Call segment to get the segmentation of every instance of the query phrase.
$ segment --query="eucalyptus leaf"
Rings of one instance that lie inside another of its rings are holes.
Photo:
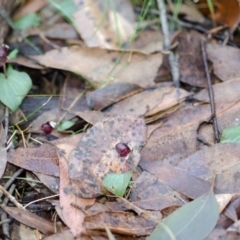
[[[186,204],[174,212],[162,221],[160,223],[155,229],[147,240],[176,240],[180,239],[189,240],[202,240],[206,238],[211,232],[214,228],[216,224],[219,217],[219,209],[218,204],[212,190],[191,202]]]
[[[240,143],[240,126],[231,126],[233,127],[229,127],[223,130],[220,140],[221,143],[225,143],[229,142],[236,143]]]
[[[129,184],[132,175],[130,172],[126,172],[124,173],[111,173],[107,174],[103,180],[103,183],[104,187],[117,196],[123,197]]]
[[[14,112],[18,109],[24,98],[27,93],[28,93],[32,86],[32,82],[31,79],[27,73],[17,71],[12,68],[12,65],[9,65],[7,71],[7,79],[4,74],[0,73],[0,101],[5,105],[11,110]]]
[[[40,20],[41,20],[38,14],[34,13],[30,13],[26,15],[15,21],[14,24],[15,27],[20,30],[24,30],[29,28],[39,26],[40,24]]]

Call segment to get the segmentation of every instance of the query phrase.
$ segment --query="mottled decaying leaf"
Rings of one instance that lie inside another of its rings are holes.
[[[199,240],[205,239],[211,232],[215,226],[219,217],[219,210],[217,202],[212,189],[200,197],[191,202],[186,204],[182,207],[161,221],[159,225],[155,229],[148,239],[151,240],[160,240],[179,239],[190,240],[194,239]]]
[[[44,233],[45,234],[53,234],[54,232],[54,223],[46,220],[29,211],[24,209],[20,209],[15,207],[11,207],[1,206],[3,209],[5,211],[15,219],[20,222],[25,224],[30,227],[35,228]]]
[[[96,90],[87,95],[87,102],[89,107],[95,110],[101,110],[101,109],[128,97],[137,93],[141,92],[143,89],[137,85],[135,84],[128,83],[122,82],[118,82],[120,83],[115,83]]]
[[[100,86],[107,82],[126,82],[136,84],[144,88],[154,85],[154,79],[157,73],[158,69],[162,62],[162,54],[158,53],[150,55],[146,55],[138,52],[124,52],[113,50],[109,50],[97,48],[90,48],[82,46],[73,46],[71,47],[65,47],[47,52],[41,56],[32,56],[31,58],[36,60],[41,64],[48,67],[67,70],[81,75],[90,81],[94,85],[99,87]]]
[[[240,50],[237,48],[222,45],[214,44],[207,44],[207,47],[206,47],[208,59],[213,63],[214,74],[222,80],[225,81],[232,80],[238,78],[240,78],[240,73],[239,64],[238,64],[240,60]]]
[[[103,194],[102,184],[101,182],[105,175],[112,172],[118,173],[124,170],[127,171],[133,167],[137,166],[140,159],[140,148],[145,144],[146,138],[146,127],[143,118],[132,115],[117,115],[114,117],[109,117],[97,123],[91,128],[87,132],[71,155],[69,163],[69,176],[72,181],[72,185],[68,186],[77,196],[87,198],[93,198],[102,194]],[[115,147],[119,143],[126,143],[133,149],[127,157],[119,157]]]
[[[70,205],[71,203],[75,204],[80,207],[85,208],[86,206],[90,206],[95,202],[90,199],[84,199],[78,198],[73,194],[66,192],[65,189],[69,183],[68,168],[68,161],[71,153],[77,144],[82,138],[85,134],[78,134],[71,138],[71,140],[67,143],[58,143],[57,146],[60,150],[64,148],[64,153],[59,154],[59,158],[60,180],[60,191],[59,189],[60,197],[60,204],[59,208],[56,207],[57,212],[61,211],[61,214],[59,214],[64,222],[70,229],[73,236],[78,236],[83,230],[83,226],[82,226],[85,215],[82,211],[80,211],[76,208]]]
[[[111,212],[107,211],[88,216],[86,216],[84,223],[85,228],[88,230],[105,230],[105,225],[109,228],[112,233],[118,233],[123,235],[132,236],[142,236],[150,234],[155,226],[156,226],[156,222],[150,219],[134,215],[134,214],[127,212]]]

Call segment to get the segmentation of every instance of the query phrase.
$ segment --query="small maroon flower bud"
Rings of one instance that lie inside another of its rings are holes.
[[[5,63],[7,60],[7,58],[9,46],[5,44],[1,44],[3,45],[0,47],[0,67],[2,67]]]
[[[115,148],[118,153],[120,157],[126,157],[131,151],[131,150],[127,144],[125,143],[120,143],[116,144]]]
[[[50,122],[47,122],[41,125],[41,130],[46,134],[50,134],[52,132],[53,128],[49,123]]]

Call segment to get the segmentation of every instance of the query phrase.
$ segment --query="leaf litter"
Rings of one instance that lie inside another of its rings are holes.
[[[8,88],[7,79],[17,84],[10,86],[15,92],[21,84],[21,89],[14,96],[5,91],[0,100],[19,116],[14,118],[10,117],[8,137],[1,128],[2,161],[1,170],[3,185],[8,182],[4,179],[15,174],[12,169],[16,166],[32,172],[32,176],[26,172],[17,180],[17,193],[10,193],[23,205],[31,186],[31,191],[44,195],[36,201],[29,199],[27,210],[17,209],[11,203],[1,208],[19,222],[30,227],[28,231],[34,233],[35,228],[48,239],[107,239],[107,233],[117,239],[165,239],[182,237],[191,240],[198,234],[199,239],[231,235],[238,231],[239,191],[239,148],[238,143],[239,109],[238,48],[235,34],[228,42],[229,46],[222,44],[224,28],[221,24],[226,24],[232,34],[239,22],[239,7],[234,5],[233,1],[216,1],[213,13],[206,9],[183,4],[179,8],[180,15],[176,17],[173,6],[168,3],[174,17],[171,48],[163,50],[165,36],[160,33],[156,24],[155,9],[151,9],[150,20],[142,22],[136,18],[137,9],[130,1],[122,0],[117,2],[84,0],[85,1],[69,1],[70,8],[64,8],[66,2],[52,3],[52,7],[46,2],[33,1],[17,9],[16,16],[26,17],[31,12],[40,20],[40,26],[22,31],[22,36],[32,38],[30,45],[17,41],[13,32],[8,40],[10,47],[14,46],[20,50],[17,58],[7,61],[17,65],[21,72],[28,72],[33,82],[30,95],[26,98],[30,85],[26,78],[12,77],[8,79],[2,74],[2,80]],[[219,132],[225,137],[227,132],[227,143],[215,143],[211,119],[212,115],[200,42],[207,37],[206,33],[212,33],[212,38],[208,40],[206,51],[208,58]],[[169,50],[178,55],[181,86],[177,88],[167,79],[171,79],[171,71],[167,62]],[[40,101],[33,99],[44,94],[58,96],[54,104],[50,105],[50,100],[41,105]],[[41,132],[41,125],[47,122],[55,122],[56,126],[51,133]],[[56,210],[57,229],[53,229],[53,211],[42,210],[44,205]],[[206,27],[207,15],[213,21],[213,25],[221,23],[217,29]],[[177,32],[174,22],[190,29]],[[39,207],[43,213],[40,218],[33,212]],[[28,119],[29,109],[32,109],[33,121]],[[140,12],[139,19],[148,12]],[[6,119],[4,110],[0,119]],[[72,123],[66,128],[62,127],[67,123]],[[211,180],[216,177],[213,187]],[[127,149],[118,149],[120,145]],[[27,113],[27,120],[22,116]],[[50,107],[46,112],[45,105]],[[6,151],[8,163],[6,167]],[[7,146],[6,141],[11,136]],[[206,0],[199,1],[206,4]],[[17,110],[19,105],[22,111]]]

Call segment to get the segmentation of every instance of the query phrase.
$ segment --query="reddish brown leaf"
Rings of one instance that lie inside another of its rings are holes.
[[[40,173],[52,176],[59,177],[58,157],[56,151],[53,146],[52,146],[48,144],[44,144],[38,148],[29,148],[25,149],[23,148],[19,148],[15,150],[11,150],[8,154],[8,162],[31,171]]]
[[[100,230],[104,231],[106,226],[110,229],[112,233],[119,233],[123,235],[134,236],[142,236],[150,234],[154,228],[157,224],[157,223],[152,220],[137,216],[131,213],[123,213],[115,212],[117,213],[109,212],[102,212],[104,213],[99,213],[91,216],[87,216],[85,219],[84,224],[87,230]]]
[[[214,13],[210,15],[210,11],[207,4],[207,0],[199,0],[197,4],[201,4],[201,6],[199,10],[211,17],[215,21],[222,24],[227,25],[230,29],[232,33],[236,28],[239,22],[240,18],[240,9],[239,4],[237,0],[213,0],[212,2],[214,6]]]
[[[84,138],[79,143],[77,147],[73,152],[70,158],[69,167],[69,176],[78,186],[70,186],[76,195],[86,198],[93,198],[103,193],[102,190],[101,181],[107,173],[114,172],[122,172],[125,159],[128,165],[124,165],[124,170],[128,169],[132,166],[137,166],[140,159],[140,148],[145,144],[146,138],[146,127],[143,118],[134,116],[118,115],[119,116],[105,118],[104,120],[97,123],[90,129],[87,132]],[[126,143],[132,148],[132,152],[125,158],[119,157],[115,147],[119,143]]]
[[[20,222],[30,227],[35,228],[44,233],[45,234],[53,234],[54,232],[54,226],[53,222],[48,221],[26,210],[17,208],[15,207],[11,207],[1,206],[4,210],[5,211],[15,219]]]

